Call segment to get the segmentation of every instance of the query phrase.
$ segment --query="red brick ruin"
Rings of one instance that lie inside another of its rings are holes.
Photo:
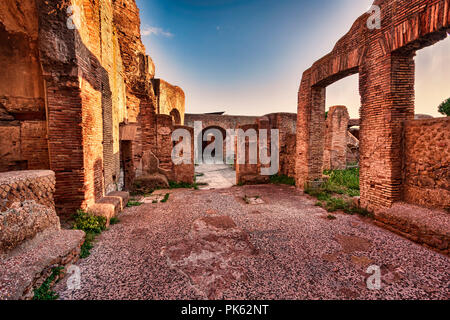
[[[104,201],[109,194],[125,189],[132,189],[136,179],[158,178],[162,181],[193,181],[193,167],[176,168],[171,161],[171,132],[185,123],[184,93],[181,89],[155,77],[155,67],[141,42],[139,10],[133,0],[112,1],[100,0],[92,2],[22,1],[2,1],[0,21],[1,63],[5,68],[0,80],[0,131],[3,137],[0,171],[50,169],[56,173],[55,201],[59,213],[69,213],[79,208],[88,208]],[[233,129],[269,121],[268,128],[280,129],[280,173],[294,177],[299,188],[321,184],[323,169],[344,169],[348,163],[359,163],[361,170],[361,205],[372,210],[388,208],[397,201],[404,200],[424,205],[424,194],[428,206],[442,208],[449,202],[448,156],[444,151],[436,160],[421,164],[425,150],[445,149],[439,134],[417,146],[411,137],[425,128],[448,130],[448,119],[414,122],[414,56],[416,51],[447,37],[449,15],[449,1],[417,1],[375,1],[381,9],[382,28],[372,30],[367,27],[368,14],[361,16],[330,53],[304,72],[299,92],[297,124],[293,123],[290,114],[275,114],[259,117],[208,115],[186,115],[187,130],[197,120],[204,121],[204,130],[214,125],[224,129]],[[332,107],[325,122],[325,92],[328,85],[354,73],[360,74],[361,120],[351,120],[344,107]],[[81,7],[81,23],[79,28],[68,28],[69,4]],[[239,168],[237,180],[257,173]],[[361,127],[354,135],[348,131],[354,121]]]
[[[362,15],[328,55],[319,60],[304,72],[298,95],[298,113],[274,113],[256,117],[215,114],[185,114],[185,95],[182,89],[155,77],[155,67],[141,40],[139,11],[134,0],[1,0],[0,6],[0,189],[0,299],[33,298],[33,289],[47,279],[55,266],[67,267],[79,258],[85,235],[84,231],[61,228],[60,217],[66,218],[80,209],[106,218],[106,224],[128,205],[129,191],[147,195],[157,187],[168,188],[171,181],[191,186],[195,182],[194,147],[194,122],[202,121],[202,132],[213,128],[225,133],[227,129],[279,130],[279,174],[295,179],[297,188],[303,190],[323,187],[324,169],[337,170],[360,166],[360,196],[349,200],[375,213],[375,223],[449,255],[448,214],[450,207],[450,117],[436,119],[414,114],[415,55],[417,51],[444,39],[450,31],[450,0],[378,0],[373,3],[381,8],[381,29],[370,29],[367,24],[369,14]],[[359,90],[361,98],[360,119],[350,119],[346,106],[333,106],[325,116],[326,86],[353,74],[359,74]],[[276,191],[286,208],[277,205],[271,215],[280,217],[289,211],[306,210],[307,220],[327,212],[311,204],[314,200],[290,186],[256,186],[273,187],[269,199]],[[223,144],[244,145],[235,157],[236,184],[257,184],[270,182],[270,177],[261,175],[261,158],[254,165],[249,163],[250,140],[229,139]],[[173,146],[172,133],[183,128],[191,134],[191,163],[176,165],[172,160]],[[193,216],[177,207],[167,211],[177,219],[170,227],[178,227]],[[249,220],[253,219],[237,204],[226,208]],[[233,193],[233,200],[241,190],[256,190],[254,186],[225,190]],[[230,218],[231,229],[242,240],[241,231]],[[245,152],[246,164],[237,164],[236,158]],[[266,216],[255,210],[251,215],[265,217],[261,225],[268,226]],[[141,232],[147,237],[147,227],[133,232],[130,239]],[[189,193],[186,204],[199,195],[207,193]],[[312,230],[328,219],[321,219],[307,228]],[[313,244],[324,234],[318,234],[308,238]],[[268,137],[267,151],[271,151],[272,133]],[[205,204],[202,198],[193,204],[198,208]],[[158,227],[167,233],[166,225],[159,221]],[[5,259],[1,258],[18,248],[22,248]],[[296,239],[288,237],[290,244],[295,245]]]
[[[0,62],[3,71],[0,77],[0,122],[1,148],[0,171],[51,169],[56,175],[55,203],[59,214],[72,213],[80,208],[92,208],[103,202],[109,203],[108,195],[119,190],[132,188],[135,179],[154,171],[162,172],[170,180],[179,180],[170,158],[172,142],[171,133],[175,125],[182,125],[184,114],[184,91],[154,77],[156,68],[141,42],[139,10],[133,0],[60,1],[6,0],[0,4]],[[80,8],[80,23],[78,28],[68,28],[71,17],[75,13],[70,6]],[[159,168],[146,168],[144,163],[159,166]],[[159,158],[157,162],[148,161],[153,157]],[[186,180],[186,174],[181,172],[182,180]]]
[[[369,29],[367,25],[369,14],[365,14],[358,18],[348,33],[337,43],[332,52],[316,62],[312,67],[304,72],[299,91],[298,106],[296,171],[297,186],[301,189],[321,183],[325,145],[325,109],[326,87],[342,78],[359,73],[361,102],[360,117],[360,169],[361,205],[372,210],[388,208],[400,200],[444,209],[450,203],[449,142],[450,118],[414,121],[414,81],[415,69],[414,58],[416,51],[446,38],[450,27],[450,0],[406,0],[402,1],[386,0],[374,2],[381,8],[381,29]],[[417,137],[426,132],[426,137],[417,141]],[[435,150],[433,155],[429,150]]]
[[[381,29],[370,29],[367,25],[369,14],[362,15],[331,52],[304,72],[298,96],[298,114],[277,113],[260,117],[199,115],[185,115],[185,95],[181,89],[155,77],[155,66],[146,53],[141,40],[139,11],[134,0],[59,1],[5,0],[0,6],[0,63],[5,70],[0,77],[0,132],[3,138],[1,144],[0,171],[51,169],[56,175],[55,203],[59,214],[71,213],[80,208],[96,208],[101,211],[102,203],[109,204],[119,190],[132,190],[138,184],[166,184],[170,181],[193,182],[194,165],[177,167],[171,161],[172,146],[171,133],[180,127],[192,131],[194,121],[203,121],[203,129],[214,127],[224,129],[250,128],[280,129],[280,174],[295,177],[299,189],[321,185],[323,169],[344,169],[350,163],[359,164],[361,171],[361,205],[371,210],[387,208],[401,200],[430,207],[445,208],[450,201],[448,162],[448,118],[414,120],[414,56],[416,51],[446,38],[450,22],[449,0],[375,1],[381,9]],[[355,73],[360,75],[361,119],[349,119],[347,108],[340,106],[332,107],[325,122],[326,86]],[[244,165],[237,168],[236,183],[259,181],[259,164],[255,167]],[[79,6],[81,22],[78,28],[68,28],[72,5]],[[359,125],[361,130],[348,129]]]

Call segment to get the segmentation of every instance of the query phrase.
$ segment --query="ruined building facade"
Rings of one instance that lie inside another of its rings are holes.
[[[157,166],[166,168],[170,179],[177,180],[168,151],[173,144],[167,138],[175,127],[183,123],[184,111],[184,94],[181,89],[161,80],[154,79],[155,67],[150,57],[146,55],[141,39],[139,11],[134,0],[20,0],[5,0],[0,3],[0,63],[2,70],[0,77],[0,171],[51,169],[56,175],[55,201],[59,213],[70,213],[79,208],[88,208],[99,202],[110,193],[131,185],[135,179],[148,171],[149,158],[155,157],[159,159]]]
[[[326,139],[324,122],[326,99],[326,86],[353,74],[359,74],[359,90],[361,97],[360,122],[360,171],[361,205],[374,211],[389,208],[398,201],[405,201],[434,208],[448,208],[450,201],[450,169],[449,142],[450,118],[414,120],[414,94],[415,68],[414,57],[417,51],[446,38],[450,29],[450,0],[376,0],[373,4],[380,7],[381,28],[369,28],[370,14],[365,14],[356,20],[351,29],[335,46],[331,52],[316,62],[303,73],[298,96],[297,150],[296,155],[296,182],[298,187],[303,189],[321,180]]]

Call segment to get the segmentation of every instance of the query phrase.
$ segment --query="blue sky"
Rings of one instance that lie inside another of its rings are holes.
[[[296,112],[298,88],[302,73],[315,61],[330,51],[337,40],[349,30],[354,20],[370,7],[372,0],[317,0],[311,1],[295,0],[136,0],[141,12],[143,40],[149,54],[156,64],[156,76],[181,87],[185,90],[187,112],[194,113],[225,111],[229,114],[261,115],[273,112]],[[358,117],[359,100],[357,75],[330,86],[327,91],[327,105],[344,104],[348,106],[352,117]],[[439,56],[438,61],[450,55],[450,39],[443,46],[421,57],[424,67],[418,65],[418,73],[425,77],[429,73],[436,82],[449,84],[450,64],[444,67],[438,63],[432,64],[429,60]],[[435,108],[428,108],[430,91],[425,89],[426,93],[422,99],[418,93],[418,100],[423,100],[423,105],[416,107],[418,113],[428,113],[436,115]],[[442,84],[442,89],[435,89],[434,100],[442,102],[441,96],[450,95]]]

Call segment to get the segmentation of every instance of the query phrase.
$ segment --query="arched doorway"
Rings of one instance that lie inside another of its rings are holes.
[[[226,131],[224,128],[217,126],[211,126],[202,130],[202,136],[201,134],[202,144],[202,157],[205,162],[210,159],[205,159],[205,151],[208,151],[207,147],[211,145],[210,150],[215,143],[216,147],[211,152],[211,156],[214,157],[220,153],[216,151],[217,146],[222,146],[222,155],[224,156],[217,160],[225,162],[226,146],[226,135],[227,137]],[[216,144],[216,139],[219,139],[220,137],[222,141],[217,141],[220,142]]]
[[[170,113],[171,118],[172,116],[173,122],[175,125],[179,125],[183,124],[181,122],[181,117],[180,113],[177,109],[173,109]]]
[[[199,184],[201,189],[220,189],[232,187],[236,184],[236,173],[232,164],[227,164],[226,157],[227,143],[234,143],[234,139],[227,139],[227,131],[222,127],[214,125],[204,128],[198,138],[198,145],[200,149],[202,162],[195,166],[196,180]],[[220,152],[218,152],[217,148],[221,148]]]

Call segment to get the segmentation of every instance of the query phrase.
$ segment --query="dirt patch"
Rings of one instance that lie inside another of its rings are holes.
[[[368,266],[373,264],[373,260],[367,257],[363,256],[352,256],[351,259],[352,263],[356,265],[364,267],[368,267]]]
[[[234,228],[238,228],[237,227],[235,223],[230,217],[226,216],[217,216],[215,217],[205,217],[200,219],[200,222],[201,221],[208,225],[208,227],[212,227],[225,230]]]
[[[331,254],[326,254],[322,256],[322,259],[328,262],[336,262],[339,256],[339,253],[335,253]]]
[[[367,239],[355,236],[347,236],[339,235],[335,238],[342,247],[344,252],[347,253],[357,252],[359,251],[364,252],[369,251],[369,250],[371,246],[371,242]]]
[[[228,216],[216,216],[214,217],[204,217],[199,219],[194,222],[190,233],[183,239],[163,248],[161,254],[166,257],[170,267],[176,269],[189,278],[191,284],[199,294],[209,299],[222,299],[224,290],[228,289],[233,282],[246,279],[246,270],[235,263],[240,259],[256,255],[256,248],[250,243],[248,234],[237,226],[235,222]]]

